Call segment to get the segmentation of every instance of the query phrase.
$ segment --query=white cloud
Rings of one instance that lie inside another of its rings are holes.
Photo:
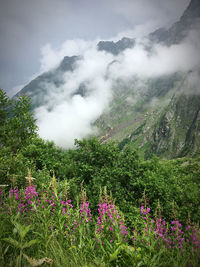
[[[120,39],[124,37],[135,38],[142,38],[160,27],[160,23],[154,20],[148,20],[150,21],[140,24],[139,24],[131,28],[121,32],[117,34],[118,35],[111,38],[109,39],[111,40],[118,41]]]
[[[43,69],[50,69],[56,66],[61,61],[64,56],[69,55],[80,54],[81,58],[77,61],[75,70],[73,72],[69,71],[64,73],[63,78],[63,84],[57,87],[53,84],[43,84],[49,89],[46,97],[48,104],[36,110],[36,118],[38,119],[39,133],[43,138],[47,139],[54,140],[57,145],[68,148],[73,146],[75,138],[80,139],[88,136],[97,132],[96,128],[91,125],[103,112],[107,108],[112,97],[112,90],[116,85],[118,79],[122,79],[125,82],[130,81],[136,76],[139,80],[138,88],[142,88],[143,81],[148,78],[171,74],[178,71],[186,72],[200,64],[199,52],[199,40],[193,32],[192,34],[179,45],[173,45],[169,47],[161,45],[156,45],[151,53],[145,50],[143,46],[139,41],[133,49],[127,49],[117,57],[105,52],[96,50],[96,41],[92,42],[87,42],[79,40],[65,42],[60,49],[55,50],[48,46],[43,50],[41,63]],[[77,95],[77,91],[83,83],[85,86],[83,95]],[[127,99],[127,101],[134,102],[134,99]]]
[[[50,45],[52,44],[47,44],[41,48],[41,58],[40,62],[41,66],[41,72],[44,72],[56,67],[57,67],[61,60],[66,56],[70,56],[79,55],[83,54],[85,50],[91,49],[94,47],[95,43],[94,41],[87,41],[79,39],[74,39],[76,40],[68,40],[63,43],[59,48],[55,49]]]
[[[110,82],[106,77],[106,68],[112,57],[103,52],[100,52],[90,46],[89,47],[82,56],[82,59],[77,62],[77,68],[72,72],[65,72],[63,79],[64,84],[57,88],[51,84],[48,97],[48,105],[38,108],[35,112],[38,123],[40,136],[46,139],[53,140],[57,143],[56,144],[65,148],[68,148],[73,146],[75,138],[80,139],[89,135],[96,133],[97,129],[91,125],[102,113],[105,108],[108,104],[111,98],[111,86]],[[83,82],[87,87],[86,96],[76,95],[76,91]],[[52,107],[51,111],[48,110]]]
[[[193,32],[180,44],[170,46],[170,47],[162,45],[156,45],[151,53],[144,49],[144,47],[141,43],[137,43],[133,49],[127,49],[117,57],[116,63],[111,65],[110,71],[110,75],[126,80],[134,76],[141,78],[148,78],[171,74],[175,72],[180,71],[185,72],[191,69],[196,65],[200,64],[200,60],[199,51],[200,50],[199,37]]]

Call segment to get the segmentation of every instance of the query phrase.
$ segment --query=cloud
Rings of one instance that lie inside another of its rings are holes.
[[[47,44],[41,48],[41,53],[40,66],[41,72],[44,72],[56,67],[57,67],[61,60],[66,56],[82,55],[86,50],[95,48],[94,47],[96,42],[92,41],[87,41],[79,39],[76,39],[72,40],[68,40],[63,43],[62,44],[59,48],[55,49],[50,45],[52,44]]]
[[[181,91],[188,95],[199,95],[200,93],[200,67],[197,67],[199,68],[192,70],[194,71],[189,72],[189,73],[186,78],[181,89],[183,90]]]
[[[182,43],[173,45],[169,47],[164,45],[159,44],[155,45],[152,52],[144,49],[144,44],[139,42],[133,49],[127,49],[116,58],[116,63],[112,64],[110,68],[110,76],[117,77],[126,80],[131,77],[135,76],[141,79],[156,77],[172,74],[179,71],[186,72],[200,64],[200,58],[199,53],[200,45],[199,43],[200,37],[197,31],[191,31],[187,37]]]
[[[113,57],[103,52],[98,51],[90,44],[88,44],[88,49],[82,54],[82,58],[77,63],[76,69],[72,72],[70,71],[63,74],[63,84],[58,88],[51,84],[50,90],[48,90],[47,101],[48,104],[35,110],[35,114],[38,122],[40,136],[46,139],[53,140],[57,143],[56,144],[65,148],[73,147],[74,141],[75,138],[80,139],[92,134],[97,133],[97,129],[91,125],[102,113],[107,106],[112,96],[111,85],[111,81],[106,78],[106,74],[107,66]],[[84,95],[75,94],[79,88],[83,84],[87,87]],[[45,54],[46,59],[44,60],[48,61],[48,54]],[[43,85],[48,87],[50,85]],[[49,56],[51,57],[51,52]]]
[[[148,22],[156,27],[149,30],[154,30],[158,27],[160,27],[177,20],[190,0],[169,0],[165,1],[155,0],[100,0],[78,0],[74,1],[70,0],[36,0],[32,1],[22,0],[1,0],[0,17],[0,34],[1,38],[0,53],[0,75],[1,87],[8,91],[17,84],[24,84],[32,74],[38,72],[40,65],[39,59],[40,55],[40,47],[47,43],[51,44],[49,48],[56,52],[56,47],[65,40],[82,39],[88,40],[97,38],[106,39],[116,36],[119,32],[125,32],[130,36],[141,34],[141,25],[146,25],[145,29],[150,28]],[[43,62],[41,68],[45,70],[51,62]],[[52,61],[57,60],[52,54]]]
[[[145,23],[149,21],[153,21],[159,27],[161,27],[172,24],[174,22],[181,16],[184,9],[186,8],[190,1],[188,0],[169,0],[165,1],[155,0],[142,0],[138,1],[128,0],[109,0],[111,1],[106,1],[106,5],[111,6],[117,14],[121,15],[124,18],[131,23],[133,23],[133,21],[135,25],[140,25]]]
[[[115,36],[114,36],[109,40],[117,41],[125,36],[125,37],[134,38],[142,38],[152,32],[156,29],[160,27],[160,24],[158,23],[154,20],[149,20],[148,22],[144,22],[126,30],[119,33]]]
[[[145,50],[145,44],[139,40],[136,44],[134,48],[125,50],[117,56],[112,55],[103,51],[97,51],[96,46],[97,40],[88,42],[80,40],[73,40],[64,42],[60,49],[55,50],[48,45],[42,51],[41,65],[43,69],[51,69],[58,65],[63,56],[77,54],[81,55],[73,71],[68,71],[62,74],[62,84],[58,86],[54,84],[42,84],[46,89],[47,95],[44,96],[47,104],[35,110],[36,117],[38,122],[39,132],[42,138],[53,140],[56,144],[65,148],[73,147],[75,138],[80,139],[96,133],[99,131],[92,125],[108,106],[113,96],[114,87],[118,89],[120,79],[125,84],[129,84],[135,77],[138,82],[135,90],[146,90],[146,86],[145,79],[154,78],[179,72],[186,73],[200,65],[199,48],[199,35],[193,31],[189,35],[181,44],[169,46],[155,45],[151,52]],[[128,99],[129,102],[134,103],[136,99]],[[190,76],[193,82],[199,79]],[[82,93],[76,93],[82,89]]]

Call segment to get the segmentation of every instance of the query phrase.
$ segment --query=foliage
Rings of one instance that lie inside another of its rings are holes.
[[[122,151],[117,144],[113,143],[100,144],[96,138],[75,141],[75,149],[65,150],[59,148],[52,142],[42,140],[36,133],[35,121],[30,111],[30,100],[25,97],[16,100],[8,98],[1,89],[0,99],[0,191],[0,265],[6,265],[9,261],[9,266],[26,266],[27,262],[34,266],[53,264],[53,266],[187,266],[191,263],[195,266],[199,265],[196,255],[199,248],[199,228],[197,224],[200,219],[200,215],[197,209],[200,205],[200,160],[198,153],[194,159],[185,158],[173,160],[161,160],[154,155],[149,161],[141,159],[137,151],[126,145]],[[108,197],[107,191],[112,192]]]
[[[11,99],[7,97],[3,90],[0,89],[0,121],[1,125],[0,132],[1,147],[8,147],[11,152],[16,153],[22,147],[31,142],[31,139],[34,135],[37,128],[35,122],[33,115],[30,111],[31,104],[30,99],[24,96],[17,99]]]
[[[30,231],[31,225],[26,226],[19,223],[15,221],[12,221],[12,218],[11,220],[13,224],[15,227],[13,231],[14,233],[18,234],[19,238],[18,240],[14,239],[10,237],[2,239],[5,241],[15,248],[17,250],[19,250],[19,254],[16,260],[17,265],[15,266],[19,267],[22,266],[22,256],[26,254],[23,253],[25,249],[30,247],[39,242],[37,241],[39,240],[35,239],[31,240],[27,242],[24,241],[25,238],[29,231]]]
[[[30,99],[24,96],[17,99],[11,99],[6,95],[4,91],[0,89],[0,147],[0,183],[10,183],[9,179],[13,179],[13,175],[19,175],[20,177],[21,171],[24,175],[24,166],[26,166],[26,172],[29,164],[20,152],[23,148],[31,143],[33,138],[36,134],[37,127],[33,115],[30,111],[31,104]]]
[[[80,184],[83,183],[90,199],[92,208],[97,207],[99,190],[105,186],[111,191],[116,202],[125,215],[127,222],[131,224],[136,212],[135,206],[139,206],[138,205],[145,189],[154,212],[159,200],[163,210],[163,215],[170,220],[172,217],[172,202],[174,201],[177,212],[181,219],[186,220],[189,212],[196,222],[199,220],[199,215],[194,208],[200,204],[198,196],[200,192],[200,186],[199,179],[200,165],[198,160],[187,164],[187,159],[175,160],[164,160],[160,161],[157,157],[153,157],[150,161],[144,161],[139,157],[137,152],[128,147],[122,151],[114,144],[99,144],[96,139],[91,139],[77,142],[77,149],[69,152],[69,158],[71,162],[70,169],[68,173],[72,199],[75,199],[80,189]],[[191,171],[191,163],[193,167]]]
[[[144,195],[140,211],[138,208],[138,216],[139,220],[135,223],[135,229],[127,229],[123,216],[112,200],[108,195],[106,189],[99,199],[99,207],[96,217],[93,210],[90,209],[90,204],[87,198],[85,189],[82,188],[78,204],[77,206],[72,204],[68,194],[69,187],[63,186],[61,187],[53,177],[50,183],[46,185],[46,189],[37,187],[33,184],[30,178],[26,187],[20,191],[16,188],[10,188],[9,194],[1,193],[1,197],[0,214],[2,219],[0,225],[2,230],[7,220],[9,223],[9,234],[0,231],[1,252],[0,265],[7,263],[13,266],[27,266],[27,262],[33,266],[39,266],[45,263],[54,266],[148,266],[198,266],[199,262],[198,256],[200,251],[200,236],[199,227],[189,222],[185,222],[185,228],[177,219],[167,223],[160,215],[160,209],[154,217]]]

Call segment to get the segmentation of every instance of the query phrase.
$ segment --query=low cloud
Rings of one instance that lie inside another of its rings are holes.
[[[113,95],[113,88],[117,88],[117,81],[120,80],[124,83],[129,82],[135,78],[139,81],[138,88],[141,88],[142,81],[150,78],[154,78],[179,72],[186,73],[200,65],[199,48],[200,50],[199,37],[196,33],[191,32],[189,36],[180,44],[168,47],[163,45],[155,45],[151,52],[145,50],[145,44],[138,41],[134,48],[125,50],[117,56],[96,49],[97,40],[89,42],[80,40],[68,41],[63,44],[60,49],[55,50],[48,45],[42,49],[41,69],[47,70],[57,67],[64,56],[79,55],[82,57],[76,62],[75,70],[66,72],[62,74],[62,84],[56,87],[55,84],[49,84],[43,85],[51,88],[45,97],[47,100],[47,105],[41,107],[35,110],[39,128],[39,133],[44,139],[54,140],[56,144],[65,148],[73,147],[75,138],[80,139],[96,133],[99,131],[92,125],[103,112],[108,107]],[[128,100],[134,102],[133,98]],[[82,93],[78,92],[82,89]],[[194,76],[192,81],[195,81]]]
[[[199,42],[200,38],[199,34],[195,31],[191,31],[181,44],[176,44],[169,47],[164,45],[159,44],[155,45],[152,51],[150,52],[144,48],[144,44],[139,42],[133,49],[127,49],[116,58],[116,63],[110,67],[110,75],[116,77],[126,80],[131,78],[135,76],[139,78],[153,78],[161,76],[166,75],[172,74],[176,72],[186,72],[192,69],[196,66],[200,64],[200,58],[199,54],[200,46]]]
[[[144,22],[124,31],[121,32],[109,39],[113,41],[118,41],[118,40],[123,38],[125,36],[131,38],[143,38],[143,37],[148,35],[151,32],[156,31],[154,30],[160,28],[160,22],[153,20],[149,20],[148,22],[144,23]]]
[[[44,72],[49,70],[58,66],[61,60],[66,56],[82,55],[83,53],[89,49],[91,49],[94,47],[95,43],[94,41],[87,41],[79,39],[74,39],[76,40],[68,40],[63,43],[59,48],[55,49],[52,48],[51,44],[47,44],[41,48],[41,55],[40,66],[41,72]]]
[[[42,62],[42,71],[46,70],[51,63],[58,64],[58,61],[53,54],[57,55],[60,51],[51,48],[51,46],[56,47],[65,40],[72,40],[76,38],[87,39],[87,40],[99,37],[107,39],[120,32],[130,29],[128,35],[130,35],[136,25],[138,35],[139,25],[144,24],[149,28],[149,24],[156,23],[155,28],[151,28],[150,31],[168,24],[171,24],[178,19],[191,0],[169,0],[165,1],[155,0],[96,0],[35,0],[1,0],[0,15],[0,34],[1,38],[0,53],[0,77],[1,87],[8,91],[17,84],[22,84],[27,82],[28,77],[39,70],[39,65],[40,47],[47,43],[51,44],[48,49],[47,47],[44,52],[49,54],[53,52],[48,62]],[[74,43],[72,49],[76,47]]]
[[[89,49],[86,49],[85,53],[82,54],[82,58],[77,62],[75,70],[73,72],[69,71],[63,74],[63,84],[58,88],[51,84],[48,97],[48,104],[35,110],[36,117],[38,122],[40,136],[46,139],[53,140],[57,143],[56,144],[65,148],[68,148],[73,146],[75,138],[80,139],[89,135],[97,133],[97,129],[91,125],[102,113],[104,109],[108,104],[112,96],[111,85],[111,81],[106,76],[106,72],[107,66],[113,57],[103,52],[96,51],[96,47],[88,45]],[[81,85],[84,86],[85,90],[84,95],[77,94],[77,91]]]
[[[196,69],[195,69],[188,74],[186,78],[182,87],[182,91],[186,94],[199,95],[200,93],[200,66]]]

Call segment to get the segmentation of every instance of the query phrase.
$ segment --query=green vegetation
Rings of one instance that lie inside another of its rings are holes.
[[[161,77],[147,79],[142,82],[142,87],[140,88],[141,84],[137,85],[137,81],[133,81],[127,84],[117,84],[115,90],[118,91],[114,95],[109,107],[95,123],[100,130],[100,137],[107,133],[109,128],[112,128],[112,133],[106,141],[109,142],[116,141],[120,143],[120,148],[124,148],[127,144],[136,149],[139,148],[139,154],[147,159],[149,159],[153,153],[160,157],[169,159],[182,157],[193,156],[197,153],[200,144],[199,129],[199,120],[200,96],[192,92],[192,88],[190,94],[186,93],[190,91],[186,86],[187,74],[181,73],[175,73],[177,74],[165,75]]]
[[[75,266],[199,266],[199,250],[200,236],[198,223],[200,218],[199,210],[200,204],[200,163],[198,154],[195,158],[184,158],[172,160],[161,160],[155,156],[146,161],[138,155],[138,151],[134,150],[127,144],[121,151],[116,143],[100,144],[96,138],[75,141],[75,150],[66,150],[56,147],[54,143],[45,141],[38,137],[36,124],[33,116],[30,112],[30,100],[24,97],[17,100],[10,100],[1,89],[0,94],[0,119],[1,123],[0,134],[0,258],[0,265],[13,266]],[[137,134],[142,130],[138,128]]]

